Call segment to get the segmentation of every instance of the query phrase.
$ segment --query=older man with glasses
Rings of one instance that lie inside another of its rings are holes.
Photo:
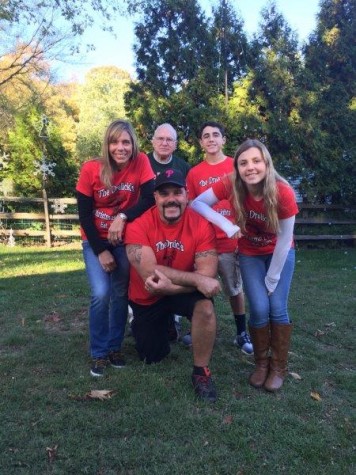
[[[185,178],[191,166],[184,160],[172,154],[177,149],[177,133],[173,126],[168,123],[165,123],[158,126],[155,131],[152,140],[153,152],[148,154],[149,159],[153,170],[156,176],[168,169],[172,169],[180,170]]]

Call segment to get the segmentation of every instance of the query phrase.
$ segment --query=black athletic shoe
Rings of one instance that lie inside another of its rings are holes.
[[[217,395],[214,383],[213,382],[211,376],[200,375],[192,374],[192,381],[195,392],[197,396],[203,400],[210,402],[215,402],[217,398]]]
[[[105,358],[96,358],[92,360],[92,365],[90,371],[91,376],[96,377],[100,377],[104,376],[104,372],[106,367],[107,367],[107,359]]]
[[[169,341],[172,342],[177,342],[179,338],[179,333],[175,322],[174,315],[170,315],[169,318],[168,337]]]
[[[109,354],[109,364],[115,368],[121,368],[125,367],[126,363],[123,354],[119,351],[111,351]]]

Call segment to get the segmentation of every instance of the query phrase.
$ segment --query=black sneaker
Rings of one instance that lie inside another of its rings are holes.
[[[176,324],[175,325],[174,315],[170,315],[169,318],[170,318],[168,330],[168,338],[170,342],[177,342],[179,338],[179,335]]]
[[[104,376],[104,372],[106,367],[107,367],[107,359],[105,358],[96,358],[92,360],[92,365],[90,371],[91,376],[96,377],[100,377]]]
[[[215,402],[217,398],[217,395],[214,383],[213,382],[211,376],[200,375],[192,374],[192,381],[193,385],[196,395],[202,399],[209,402]]]
[[[109,354],[109,362],[113,368],[121,368],[125,367],[126,363],[123,354],[119,351],[111,351]]]

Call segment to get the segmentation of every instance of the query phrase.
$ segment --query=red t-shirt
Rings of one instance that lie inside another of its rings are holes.
[[[125,244],[138,244],[151,247],[153,250],[157,260],[157,264],[167,266],[179,270],[191,272],[194,271],[195,253],[216,249],[216,240],[214,231],[211,224],[190,208],[186,209],[180,221],[173,224],[166,224],[160,219],[158,209],[154,206],[145,212],[143,215],[127,225],[125,236]],[[130,271],[129,299],[138,304],[145,305],[149,305],[162,298],[157,296],[153,296],[145,290],[143,281],[138,273],[132,265]]]
[[[192,168],[187,175],[187,185],[189,197],[189,200],[192,200],[218,182],[224,177],[233,171],[233,159],[230,157],[226,157],[224,161],[216,164],[211,164],[205,161],[203,161]],[[218,227],[214,225],[217,239],[217,249],[218,253],[234,252],[237,248],[238,241],[235,239],[228,238],[224,232]],[[236,223],[234,208],[231,205],[229,199],[223,199],[213,206],[213,209],[234,223]]]
[[[239,253],[249,255],[263,255],[273,253],[276,243],[277,238],[276,233],[269,231],[266,225],[266,218],[264,200],[254,200],[252,196],[248,195],[244,204],[247,213],[246,226],[246,231],[243,236],[239,239]],[[279,219],[286,219],[297,214],[299,210],[296,201],[293,189],[289,186],[282,182],[277,181],[278,195],[278,209],[277,211]],[[222,199],[232,196],[232,185],[231,178],[227,178],[213,186],[214,193],[218,199]],[[293,246],[293,240],[290,245]]]
[[[112,184],[111,188],[107,188],[101,181],[100,177],[101,165],[101,161],[96,159],[85,162],[82,167],[76,188],[76,190],[85,195],[93,198],[94,206],[94,215],[95,225],[102,239],[106,239],[108,230],[113,220],[119,212],[123,212],[137,203],[140,192],[140,186],[155,177],[148,158],[144,153],[139,153],[135,159],[130,160],[129,164],[122,170],[116,172],[113,176]],[[86,239],[83,229],[81,229],[82,240]]]

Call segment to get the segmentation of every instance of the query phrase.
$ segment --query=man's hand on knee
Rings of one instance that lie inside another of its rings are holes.
[[[199,275],[199,278],[197,284],[197,290],[201,292],[205,297],[210,298],[218,294],[221,290],[221,286],[218,280],[207,276]]]

